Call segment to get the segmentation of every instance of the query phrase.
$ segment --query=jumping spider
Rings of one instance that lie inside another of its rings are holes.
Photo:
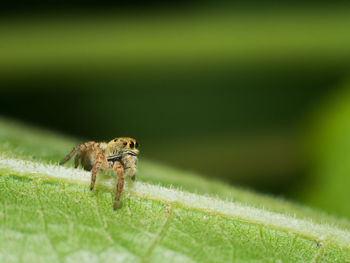
[[[72,158],[76,152],[75,161],[75,168],[79,167],[79,159],[83,168],[88,171],[91,171],[91,181],[90,190],[94,189],[97,174],[100,169],[105,170],[114,170],[118,176],[118,181],[113,209],[116,210],[124,184],[124,169],[134,182],[135,176],[137,161],[137,155],[139,154],[138,143],[135,139],[127,137],[119,137],[121,138],[116,138],[107,143],[90,141],[74,147],[73,150],[59,163],[62,165]]]

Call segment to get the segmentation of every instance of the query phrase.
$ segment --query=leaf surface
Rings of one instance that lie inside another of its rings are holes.
[[[349,222],[292,203],[225,185],[219,182],[205,179],[195,174],[177,170],[148,161],[141,156],[139,170],[135,185],[128,181],[118,210],[114,212],[112,206],[116,178],[111,174],[106,173],[98,175],[97,190],[92,192],[88,190],[90,175],[85,171],[57,165],[58,161],[78,142],[76,140],[2,119],[0,123],[0,232],[0,262],[7,262],[166,262],[350,262],[350,226]]]

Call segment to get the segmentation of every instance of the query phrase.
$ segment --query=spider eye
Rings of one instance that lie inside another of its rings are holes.
[[[131,141],[130,144],[130,148],[134,148],[134,142]]]
[[[118,140],[119,139],[114,139],[114,142],[117,142]]]
[[[124,142],[123,145],[126,146],[127,144],[127,142]]]
[[[138,142],[135,143],[135,148],[138,148],[139,146]]]

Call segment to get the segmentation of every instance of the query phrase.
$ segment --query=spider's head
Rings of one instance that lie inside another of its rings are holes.
[[[120,137],[114,139],[109,142],[106,149],[106,153],[107,157],[109,156],[113,156],[125,154],[136,156],[140,153],[138,149],[139,145],[137,141],[135,139],[127,137]]]

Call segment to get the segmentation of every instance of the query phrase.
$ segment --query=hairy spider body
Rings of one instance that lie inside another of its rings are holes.
[[[138,148],[138,143],[135,139],[127,137],[120,137],[114,139],[107,143],[90,141],[74,147],[70,153],[60,162],[60,166],[65,163],[75,155],[75,168],[79,167],[79,161],[85,170],[91,171],[91,181],[90,190],[94,189],[97,174],[99,170],[114,170],[118,176],[118,181],[116,189],[116,194],[113,209],[116,209],[123,189],[125,176],[124,175],[125,170],[134,182],[139,151]]]

